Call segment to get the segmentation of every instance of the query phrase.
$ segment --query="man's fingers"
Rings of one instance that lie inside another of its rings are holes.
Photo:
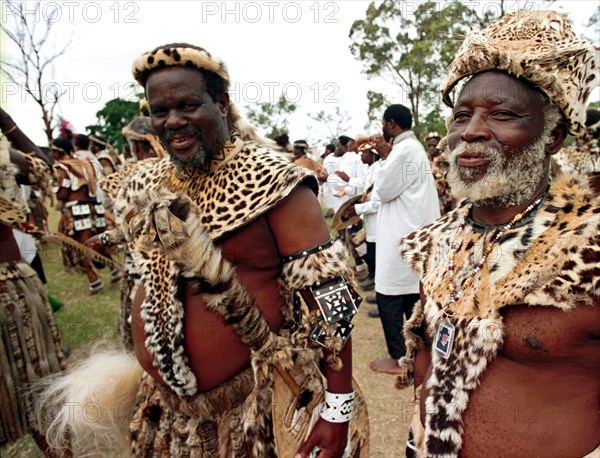
[[[312,433],[308,438],[306,442],[302,445],[295,456],[295,458],[307,458],[312,451],[316,446],[316,440],[314,439]]]

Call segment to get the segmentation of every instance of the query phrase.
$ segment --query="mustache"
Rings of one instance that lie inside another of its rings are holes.
[[[498,156],[501,152],[498,148],[489,147],[482,143],[472,143],[460,142],[454,149],[450,151],[449,158],[450,162],[456,163],[456,159],[461,155],[467,153],[480,155],[483,158],[491,161]]]
[[[175,130],[168,129],[165,134],[165,139],[169,142],[176,136],[195,137],[200,138],[201,134],[199,129],[193,126],[189,126]]]

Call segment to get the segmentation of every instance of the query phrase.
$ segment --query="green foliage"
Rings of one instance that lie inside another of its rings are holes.
[[[122,128],[131,121],[134,117],[138,115],[138,103],[119,98],[108,101],[105,106],[101,110],[96,113],[97,119],[97,124],[86,126],[88,132],[99,135],[103,137],[120,152],[126,144],[126,140],[121,133]]]
[[[383,113],[386,107],[390,105],[391,103],[384,94],[377,92],[369,90],[367,93],[368,107],[368,115],[369,127],[376,126],[380,126]]]
[[[352,54],[364,63],[366,74],[370,77],[387,77],[400,87],[400,93],[395,96],[394,103],[401,103],[409,107],[413,114],[415,130],[419,136],[427,128],[423,124],[423,114],[426,109],[440,105],[439,90],[444,69],[448,66],[461,43],[459,38],[467,32],[467,24],[473,24],[472,11],[460,2],[451,2],[443,5],[439,2],[429,1],[419,3],[389,0],[384,0],[381,4],[371,3],[367,9],[365,19],[355,21],[350,32],[350,37],[353,41],[350,47]],[[371,112],[383,98],[372,95],[369,99],[369,118],[380,117],[381,113],[375,114]]]
[[[422,124],[423,127],[422,132],[421,139],[428,133],[434,131],[438,132],[442,135],[446,135],[446,126],[442,111],[443,109],[441,105],[436,105],[424,118]]]
[[[353,55],[364,64],[364,73],[371,78],[385,78],[398,86],[399,90],[392,99],[392,103],[400,103],[410,108],[413,114],[415,132],[420,137],[429,130],[445,130],[440,95],[440,91],[447,68],[453,59],[468,29],[485,27],[496,18],[497,13],[504,14],[504,0],[500,1],[500,11],[494,8],[484,9],[485,14],[481,15],[470,4],[457,1],[444,2],[432,1],[415,2],[400,0],[384,0],[370,3],[365,13],[365,17],[353,23],[349,35],[352,41],[350,48]],[[384,95],[369,91],[368,96],[369,119],[371,123],[381,118],[385,106],[389,104]]]
[[[292,114],[299,107],[295,104],[289,101],[282,93],[279,98],[275,103],[269,102],[258,103],[254,108],[246,107],[246,115],[249,122],[255,126],[264,130],[265,134],[268,138],[273,138],[283,133],[288,131],[289,122],[287,117]]]

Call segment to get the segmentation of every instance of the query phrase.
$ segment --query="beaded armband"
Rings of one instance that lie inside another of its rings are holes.
[[[333,337],[340,337],[342,344],[342,349],[348,339],[354,326],[351,321],[358,311],[358,307],[363,300],[353,287],[344,279],[340,277],[327,279],[312,286],[309,289],[319,308],[322,319],[315,325],[310,334],[309,338],[316,343],[325,346],[325,342],[330,332]],[[327,327],[330,327],[329,333]]]
[[[323,409],[320,414],[323,419],[329,422],[336,423],[345,423],[350,421],[354,407],[355,391],[348,393],[332,393],[328,391],[325,391],[325,404]]]
[[[340,243],[333,243],[330,239],[322,244],[284,257],[283,278],[288,289],[293,296],[293,318],[295,331],[304,325],[310,340],[326,348],[330,346],[329,342],[340,340],[342,348],[349,337],[354,325],[350,322],[356,314],[362,299],[347,279],[352,277],[346,264],[346,251]],[[302,313],[302,302],[299,291],[306,290],[312,295],[319,309],[309,314],[313,317],[307,320]]]

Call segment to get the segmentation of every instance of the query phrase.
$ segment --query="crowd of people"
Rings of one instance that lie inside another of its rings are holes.
[[[414,133],[412,112],[402,104],[390,104],[382,115],[381,133],[343,134],[320,153],[302,138],[291,143],[288,133],[264,140],[246,123],[229,97],[230,77],[225,63],[201,47],[183,43],[166,44],[144,54],[133,62],[133,77],[145,90],[148,112],[132,119],[121,131],[129,143],[125,157],[95,132],[80,135],[66,122],[48,149],[36,147],[0,107],[2,187],[0,229],[0,448],[30,433],[45,456],[110,455],[122,443],[135,457],[369,457],[369,406],[352,371],[352,348],[364,344],[352,339],[353,321],[363,301],[373,304],[367,316],[379,320],[388,354],[368,364],[374,372],[394,375],[397,388],[414,390],[414,412],[405,453],[408,457],[600,456],[600,112],[587,107],[590,91],[600,84],[600,50],[574,34],[567,18],[551,10],[504,16],[485,29],[469,31],[448,71],[441,98],[451,111],[444,133],[432,131],[420,138]],[[53,231],[46,222],[45,198],[57,203],[64,265],[71,272],[88,276],[88,295],[102,294],[104,286],[96,268],[111,265],[110,281],[120,285],[119,350],[92,355],[82,363],[67,364],[51,307],[42,284],[45,278],[35,246]],[[81,413],[90,402],[109,406],[117,400],[130,408],[125,415],[90,423]],[[122,265],[112,260],[120,249]]]

